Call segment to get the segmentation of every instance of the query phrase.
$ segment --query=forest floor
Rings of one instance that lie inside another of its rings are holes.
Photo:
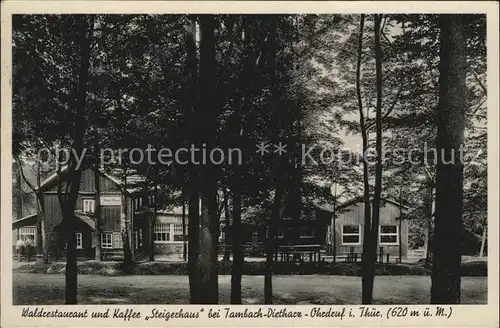
[[[141,276],[135,275],[119,276],[80,275],[78,279],[78,304],[189,304],[188,276]],[[290,275],[288,276],[274,276],[273,284],[275,304],[360,304],[361,296],[361,277],[323,275]],[[13,305],[55,305],[64,304],[64,275],[56,274],[35,274],[18,272],[13,275]],[[374,304],[428,304],[430,297],[430,276],[382,276],[375,278],[374,297]],[[462,277],[462,304],[487,304],[487,277]],[[242,295],[244,304],[263,304],[264,276],[244,276],[242,280]],[[230,295],[230,275],[219,276],[220,304],[228,304]]]

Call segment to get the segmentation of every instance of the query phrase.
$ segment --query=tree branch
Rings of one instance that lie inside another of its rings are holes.
[[[483,91],[486,96],[487,94],[487,89],[486,87],[481,80],[476,72],[473,72],[473,75],[475,80]]]
[[[392,112],[402,91],[403,85],[401,84],[398,90],[396,95],[387,112],[383,115],[382,120],[388,117]],[[367,131],[368,130],[372,129],[374,127],[375,123],[373,123],[366,127]]]
[[[16,158],[14,159],[18,166],[20,171],[21,176],[23,180],[34,193],[36,194],[36,189],[32,183],[28,180],[24,173],[21,162],[19,158]]]
[[[426,166],[424,166],[424,170],[426,174],[426,175],[430,181],[434,182],[434,177]]]
[[[358,42],[358,54],[356,70],[356,89],[360,119],[360,126],[363,139],[366,139],[366,133],[365,120],[363,110],[363,104],[361,90],[361,72],[362,50],[363,35],[364,21],[364,15],[361,15],[360,28]]]

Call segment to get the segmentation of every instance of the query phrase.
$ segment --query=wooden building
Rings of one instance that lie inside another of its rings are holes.
[[[153,193],[137,186],[145,179],[137,174],[127,174],[127,187],[122,189],[122,183],[119,177],[110,173],[99,171],[101,216],[101,246],[104,258],[122,257],[123,253],[120,216],[122,204],[122,191],[124,191],[126,201],[125,210],[131,250],[136,255],[146,250],[148,238],[148,223],[151,216],[150,208],[155,201],[155,197]],[[77,253],[79,258],[93,258],[95,253],[94,237],[96,220],[94,215],[96,198],[93,169],[82,170],[81,181],[75,211]],[[61,228],[62,220],[62,211],[58,196],[58,190],[65,196],[66,167],[58,174],[54,174],[45,180],[37,191],[43,195],[43,212],[46,225],[46,235],[50,256],[56,258],[64,256],[66,247]],[[38,241],[41,236],[36,214],[14,221],[12,225],[14,247],[18,240],[33,240],[35,245],[39,244]],[[42,249],[37,249],[37,253],[41,253]]]
[[[276,239],[277,251],[279,253],[284,252],[288,249],[297,249],[303,246],[308,252],[314,251],[318,254],[325,244],[327,235],[326,233],[328,225],[331,221],[331,213],[316,206],[303,206],[301,210],[301,218],[296,222],[292,219],[290,214],[285,212],[282,219],[278,223]],[[268,236],[268,227],[270,218],[258,219],[248,216],[243,219],[241,230],[243,234],[242,239],[246,255],[254,256],[264,255],[266,243]],[[226,241],[230,249],[233,231],[231,221],[228,228],[225,227],[225,223],[221,221],[221,233],[219,240],[222,249],[226,246],[224,244]],[[227,232],[228,240],[224,239]]]
[[[179,255],[180,259],[184,252],[185,247],[187,251],[189,237],[188,222],[188,217],[189,213],[187,203],[185,207],[179,206],[170,206],[158,210],[155,222],[154,223],[154,232],[153,236],[154,240],[154,250],[155,254]],[[224,210],[221,210],[219,214],[219,220],[220,224],[219,229],[219,243],[224,243],[225,233],[224,234],[226,218]],[[201,208],[201,199],[200,201],[200,210]],[[184,225],[183,222],[183,215],[184,217]]]
[[[338,257],[345,257],[351,255],[361,259],[363,243],[364,215],[364,203],[362,197],[351,200],[337,206],[335,210],[335,219],[332,215],[332,221],[328,228],[327,246],[329,253]],[[383,199],[381,205],[377,252],[384,262],[389,258],[396,261],[400,259],[406,258],[408,251],[408,221],[404,219],[404,215],[408,208],[399,204],[398,202],[388,199]]]
[[[105,259],[123,257],[120,214],[122,209],[122,192],[125,192],[125,201],[126,225],[128,230],[130,247],[135,257],[148,252],[153,238],[154,254],[177,254],[181,257],[187,244],[188,234],[187,222],[188,210],[184,211],[186,225],[183,225],[182,206],[158,210],[152,230],[153,207],[156,200],[153,192],[143,187],[144,177],[131,173],[127,175],[127,186],[123,188],[121,178],[116,174],[99,171],[101,215],[101,247]],[[337,206],[334,216],[333,210],[312,206],[302,205],[300,220],[293,220],[291,214],[285,212],[278,225],[276,239],[278,252],[301,247],[308,250],[313,250],[319,257],[320,249],[326,248],[330,253],[339,256],[360,255],[362,251],[364,216],[363,202],[360,197]],[[75,212],[77,252],[79,258],[94,258],[96,221],[94,215],[96,199],[96,192],[94,182],[94,172],[90,169],[82,170],[80,187]],[[395,259],[406,258],[408,249],[408,222],[402,219],[407,208],[389,199],[384,199],[381,207],[378,246],[377,252]],[[59,174],[54,174],[44,181],[38,191],[43,195],[43,211],[46,224],[46,234],[51,258],[65,257],[65,243],[62,232],[62,213],[57,191],[64,193],[64,186],[67,175],[63,169]],[[243,242],[248,255],[263,255],[268,234],[269,217],[254,218],[251,214],[245,216],[242,221]],[[33,214],[22,218],[13,222],[13,248],[19,240],[30,241],[37,246],[41,237],[37,215]],[[223,248],[232,243],[232,222],[226,222],[224,211],[220,212],[219,243]],[[39,246],[36,252],[41,253]]]

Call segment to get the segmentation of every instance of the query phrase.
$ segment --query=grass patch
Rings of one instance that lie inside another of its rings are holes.
[[[122,262],[110,261],[84,261],[77,264],[77,272],[81,275],[97,275],[110,276],[133,275],[188,275],[187,264],[182,262],[145,262],[135,263],[130,266],[125,266]],[[273,273],[280,275],[308,275],[315,274],[349,276],[361,276],[361,263],[321,263],[317,265],[313,263],[284,263],[278,262],[273,265]],[[421,263],[413,264],[376,264],[376,276],[403,276],[407,275],[418,276],[427,276],[431,274],[431,268]],[[61,262],[46,264],[37,262],[20,266],[12,270],[15,272],[53,274],[61,274],[65,272],[65,263]],[[483,261],[462,263],[462,276],[487,276],[487,262]],[[266,262],[244,262],[242,274],[252,276],[264,275],[266,271]],[[219,275],[231,275],[231,262],[219,262]]]
[[[189,304],[189,280],[187,276],[177,275],[124,275],[120,276],[82,275],[78,278],[78,304]],[[338,304],[361,304],[361,278],[353,276],[317,275],[273,275],[274,303],[278,305],[309,304],[323,305]],[[63,274],[41,274],[19,273],[13,275],[12,289],[14,305],[53,305],[64,304],[64,293],[65,279]],[[374,284],[374,304],[429,304],[431,281],[429,276],[376,276]],[[487,304],[488,286],[486,277],[463,277],[462,282],[462,304]],[[264,277],[244,275],[242,279],[242,292],[243,304],[264,304]],[[231,277],[227,275],[219,275],[219,304],[230,304]]]

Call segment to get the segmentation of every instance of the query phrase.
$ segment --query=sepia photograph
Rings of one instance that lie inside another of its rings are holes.
[[[489,250],[488,193],[499,185],[488,185],[488,140],[487,15],[483,13],[437,14],[412,12],[392,13],[199,13],[86,13],[14,13],[11,17],[11,125],[9,159],[11,174],[9,190],[12,217],[2,216],[2,230],[11,229],[12,242],[1,241],[11,254],[8,260],[11,280],[12,306],[20,306],[23,317],[68,317],[80,315],[62,305],[186,305],[191,304],[312,306],[306,317],[345,317],[345,310],[328,305],[364,305],[356,317],[379,317],[378,310],[367,305],[488,305],[488,255],[498,256],[498,249]],[[221,307],[221,318],[302,317],[295,307],[251,309]],[[160,306],[147,314],[152,318],[176,317]],[[135,311],[122,308],[112,315],[132,319]],[[445,306],[432,315],[450,317],[450,306]],[[187,309],[177,317],[196,318],[198,314]]]

